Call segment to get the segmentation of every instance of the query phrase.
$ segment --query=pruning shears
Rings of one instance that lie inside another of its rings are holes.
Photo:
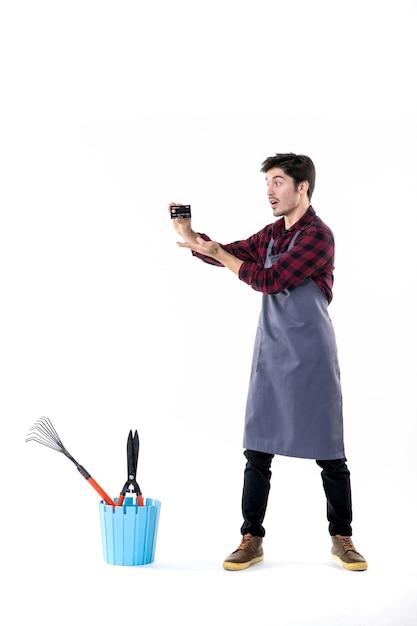
[[[125,495],[129,493],[136,494],[138,506],[144,506],[142,493],[136,478],[138,460],[139,450],[139,437],[136,429],[133,436],[132,430],[130,430],[127,441],[127,462],[128,478],[121,491],[117,502],[117,506],[121,506],[125,500]]]

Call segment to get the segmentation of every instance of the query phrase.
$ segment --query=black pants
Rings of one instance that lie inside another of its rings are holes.
[[[271,472],[271,466],[274,455],[249,450],[244,451],[247,461],[244,473],[244,481],[242,499],[242,511],[244,522],[241,528],[242,534],[250,533],[255,536],[265,536],[265,530],[262,524],[265,516],[270,488]],[[327,514],[330,535],[352,536],[352,507],[351,496],[350,473],[347,467],[345,458],[334,460],[317,460],[316,462],[322,469],[321,473],[325,495],[327,500]]]

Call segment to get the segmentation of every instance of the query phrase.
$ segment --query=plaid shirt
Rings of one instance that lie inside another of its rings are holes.
[[[311,204],[309,209],[289,230],[284,231],[284,219],[278,219],[247,239],[225,245],[221,244],[223,249],[243,261],[239,271],[239,279],[251,286],[255,290],[267,294],[276,294],[296,286],[307,278],[311,278],[323,292],[330,304],[332,297],[334,258],[334,239],[332,231],[317,215]],[[272,237],[274,240],[271,255],[283,254],[271,268],[264,269],[268,245]],[[219,262],[211,258],[197,253],[192,253],[197,257],[210,264],[222,266]],[[296,240],[291,250],[287,249],[296,231],[301,231]],[[209,240],[207,235],[201,234],[202,238]]]

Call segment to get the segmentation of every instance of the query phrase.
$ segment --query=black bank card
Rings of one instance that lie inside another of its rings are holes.
[[[189,205],[176,205],[170,207],[171,215],[171,219],[180,218],[184,219],[185,218],[191,218],[191,206]]]

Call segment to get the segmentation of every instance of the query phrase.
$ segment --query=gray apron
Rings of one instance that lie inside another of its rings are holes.
[[[342,399],[337,351],[333,326],[329,316],[327,299],[312,279],[308,278],[296,287],[274,295],[264,295],[255,342],[246,411],[243,445],[246,449],[287,456],[325,460],[344,458]],[[271,255],[274,240],[270,239],[264,268],[270,268],[282,255]],[[300,231],[296,231],[288,249],[292,248]]]

